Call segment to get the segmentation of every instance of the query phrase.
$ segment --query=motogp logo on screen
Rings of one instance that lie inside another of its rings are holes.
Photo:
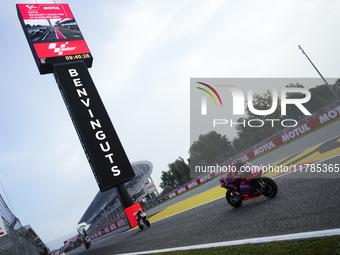
[[[64,52],[71,51],[73,51],[77,48],[75,47],[66,47],[69,42],[65,42],[67,43],[61,43],[59,47],[57,47],[57,44],[59,43],[50,43],[48,47],[48,49],[53,50],[54,50],[54,53],[56,53],[60,56],[63,55]]]
[[[38,8],[33,5],[26,5],[26,6],[29,10],[36,9]]]

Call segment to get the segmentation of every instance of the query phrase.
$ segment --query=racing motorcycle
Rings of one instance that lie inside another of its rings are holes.
[[[89,237],[87,235],[84,240],[84,244],[86,249],[88,249],[90,247],[91,243],[91,241]]]
[[[222,188],[227,189],[226,194],[226,200],[231,206],[236,208],[241,206],[243,201],[255,198],[263,195],[269,198],[272,198],[276,196],[278,190],[277,185],[274,180],[268,177],[262,176],[263,175],[262,171],[252,166],[248,168],[250,172],[244,172],[241,178],[222,178],[219,180]]]
[[[138,223],[138,226],[142,231],[144,227],[148,227],[148,228],[150,227],[150,223],[147,217],[147,214],[143,212],[141,212],[139,220],[137,215],[135,218]]]

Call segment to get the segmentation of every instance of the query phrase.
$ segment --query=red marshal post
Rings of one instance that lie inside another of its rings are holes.
[[[142,211],[142,208],[140,204],[141,203],[137,203],[129,207],[125,208],[125,212],[128,218],[129,222],[129,223],[132,228],[138,225],[138,224],[135,218],[136,217],[136,213],[138,209],[141,209]]]

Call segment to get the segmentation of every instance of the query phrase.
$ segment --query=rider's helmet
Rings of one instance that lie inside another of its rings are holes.
[[[236,167],[237,170],[240,170],[241,166],[243,166],[243,164],[241,160],[236,160],[233,162],[235,167]]]

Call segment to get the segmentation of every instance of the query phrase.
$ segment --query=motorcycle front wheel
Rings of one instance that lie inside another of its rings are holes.
[[[271,180],[273,179],[266,177],[268,178],[262,178],[259,180],[261,188],[262,194],[267,197],[272,198],[276,196],[278,190],[277,185],[274,180]]]
[[[226,199],[227,201],[232,207],[236,208],[241,206],[242,204],[242,199],[233,192],[235,191],[227,190],[226,195]]]
[[[150,226],[150,224],[149,220],[145,220],[145,223],[149,229]]]

